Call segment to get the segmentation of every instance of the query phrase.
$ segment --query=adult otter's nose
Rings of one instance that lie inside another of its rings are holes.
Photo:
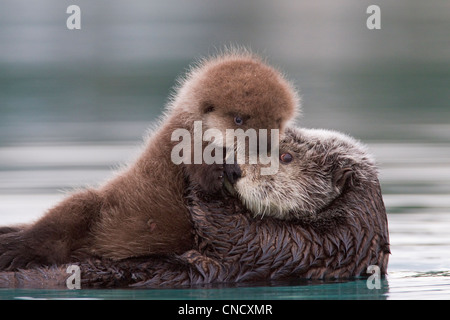
[[[231,184],[235,184],[240,177],[241,179],[241,174],[242,174],[241,170],[238,164],[236,163],[232,163],[234,164],[225,164],[224,169],[225,174],[227,178]]]

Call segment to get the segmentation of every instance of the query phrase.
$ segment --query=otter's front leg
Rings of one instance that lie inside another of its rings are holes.
[[[12,270],[20,268],[63,263],[70,262],[77,254],[81,254],[82,250],[90,240],[90,236],[89,232],[91,224],[95,221],[100,211],[102,202],[100,197],[93,191],[85,191],[71,196],[52,209],[43,217],[34,224],[14,232],[5,233],[0,235],[0,270]]]
[[[135,273],[135,278],[139,280],[130,286],[134,287],[151,288],[165,286],[172,287],[190,285],[225,282],[228,276],[228,266],[220,261],[208,257],[195,250],[189,250],[181,255],[173,257],[166,261],[160,260],[149,260],[149,264],[145,268],[141,268],[143,272]]]
[[[192,274],[191,284],[200,283],[204,283],[223,282],[227,275],[227,269],[226,265],[212,258],[206,256],[202,254],[196,250],[190,250],[179,256],[178,255],[178,260],[188,264],[192,269],[197,271],[199,274]]]

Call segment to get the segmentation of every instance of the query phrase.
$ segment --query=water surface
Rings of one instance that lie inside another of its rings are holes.
[[[278,1],[169,1],[76,1],[82,11],[82,30],[69,32],[65,24],[67,3],[56,0],[44,0],[34,3],[24,0],[3,0],[0,12],[0,224],[25,223],[35,220],[72,190],[89,185],[95,186],[112,176],[112,172],[136,156],[146,132],[161,114],[176,79],[194,59],[209,54],[230,43],[248,46],[268,57],[268,61],[280,67],[300,89],[303,105],[303,116],[298,122],[301,126],[334,129],[348,133],[368,144],[380,166],[380,179],[388,214],[392,252],[387,277],[383,279],[381,289],[368,289],[365,280],[326,283],[314,282],[255,284],[236,287],[151,290],[0,290],[0,299],[58,298],[147,299],[450,299],[450,80],[450,5],[448,1],[431,0],[426,2],[418,0],[378,1],[382,14],[381,30],[366,29],[366,9],[373,1],[323,0],[314,2]]]

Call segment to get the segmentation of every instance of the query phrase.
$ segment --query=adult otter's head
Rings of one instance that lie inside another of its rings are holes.
[[[239,197],[249,210],[256,215],[276,217],[282,219],[301,219],[314,220],[320,219],[320,212],[327,207],[344,192],[346,188],[362,181],[377,180],[377,172],[373,161],[364,147],[359,142],[348,136],[334,131],[309,129],[287,128],[284,137],[280,143],[279,171],[273,175],[261,175],[261,165],[244,164],[240,166],[242,171],[242,178],[235,184],[234,188]]]
[[[280,72],[264,63],[261,58],[245,50],[233,49],[219,55],[202,61],[188,73],[186,77],[181,81],[177,91],[171,103],[170,110],[190,115],[191,120],[202,120],[203,130],[215,128],[225,134],[226,129],[267,129],[270,134],[270,129],[279,129],[282,133],[288,121],[294,118],[299,110],[299,98],[294,88],[283,76]]]

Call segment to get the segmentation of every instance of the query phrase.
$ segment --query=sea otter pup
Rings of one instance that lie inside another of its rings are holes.
[[[177,256],[151,259],[138,258],[119,261],[103,260],[90,260],[80,263],[82,288],[93,287],[157,287],[166,286],[173,287],[198,284],[286,279],[286,278],[325,279],[349,278],[366,274],[369,265],[379,266],[381,274],[386,274],[389,254],[389,240],[387,218],[374,163],[364,147],[352,138],[333,131],[288,128],[280,146],[280,171],[272,177],[261,175],[249,165],[242,165],[242,177],[233,185],[238,197],[221,197],[205,195],[201,188],[194,185],[189,188],[189,209],[196,236],[195,248]],[[67,277],[66,266],[55,266],[50,268],[25,270],[0,273],[0,287],[65,287]],[[257,198],[265,204],[259,207],[254,206]],[[246,209],[239,198],[253,211]]]
[[[171,153],[178,141],[173,141],[172,133],[179,128],[193,133],[195,121],[202,121],[202,130],[215,129],[225,134],[227,129],[247,129],[264,130],[277,129],[283,132],[287,123],[294,118],[299,107],[299,99],[293,87],[280,72],[264,63],[260,58],[245,50],[232,50],[226,53],[204,61],[192,69],[180,83],[166,110],[165,115],[159,126],[151,135],[141,156],[130,166],[102,186],[75,193],[50,210],[40,220],[28,227],[11,232],[11,228],[0,229],[0,270],[5,270],[58,263],[66,263],[89,256],[95,256],[116,260],[153,254],[181,253],[193,247],[193,233],[185,203],[184,195],[189,182],[198,184],[205,193],[213,194],[221,190],[225,174],[232,180],[239,175],[239,167],[232,164],[202,164],[173,163]]]

